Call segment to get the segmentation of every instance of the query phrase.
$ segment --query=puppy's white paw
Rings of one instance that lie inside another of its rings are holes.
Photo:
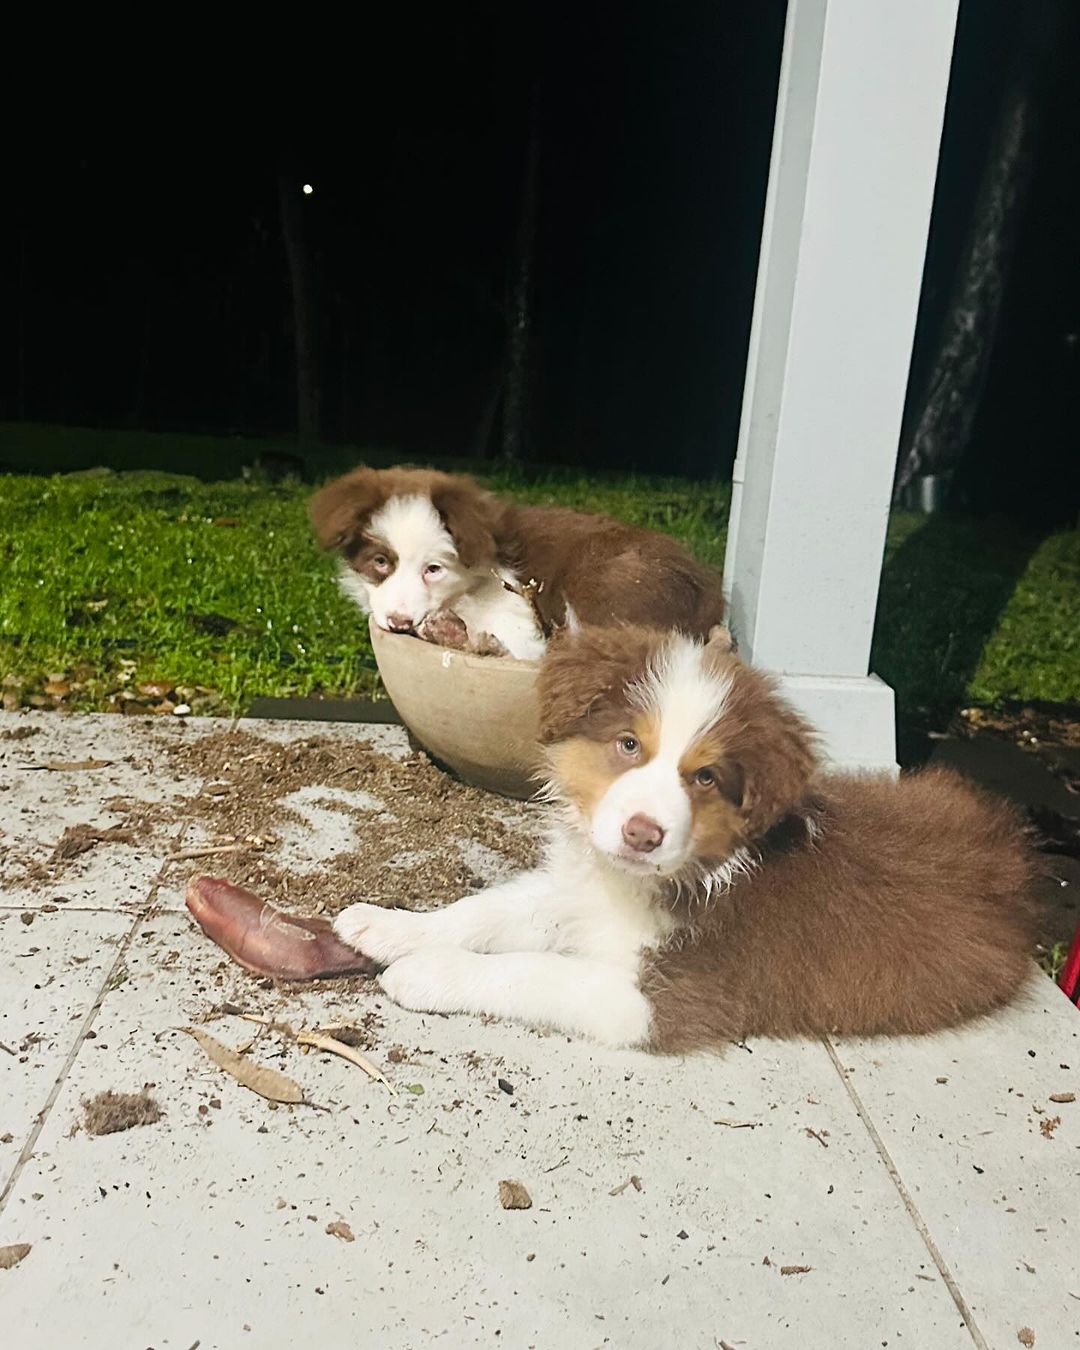
[[[432,947],[403,957],[390,964],[378,977],[378,982],[389,997],[401,1006],[419,1012],[454,1012],[468,1010],[467,986],[470,968],[480,957],[453,947]]]
[[[417,949],[422,938],[422,916],[408,911],[386,908],[366,903],[358,903],[348,907],[338,915],[333,924],[335,933],[343,942],[380,964],[387,965]]]

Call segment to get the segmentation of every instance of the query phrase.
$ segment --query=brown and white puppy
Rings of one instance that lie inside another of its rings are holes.
[[[1029,975],[1035,935],[1033,855],[1015,811],[942,769],[893,780],[818,774],[811,732],[765,677],[717,645],[655,630],[626,627],[563,634],[553,641],[540,673],[541,715],[558,818],[541,868],[438,911],[421,914],[357,904],[339,915],[335,930],[344,941],[386,967],[379,979],[390,997],[416,1010],[495,1014],[623,1045],[677,1052],[760,1036],[931,1032],[989,1012],[1013,998]]]
[[[569,612],[581,623],[606,624],[620,621],[672,626],[705,637],[724,615],[720,579],[668,536],[605,517],[556,507],[517,506],[488,493],[467,477],[425,470],[360,468],[326,485],[311,498],[310,515],[319,543],[340,553],[342,586],[381,627],[445,641],[447,610],[464,623],[470,645],[484,650],[486,635],[515,658],[530,659],[543,654],[546,632],[567,622]]]

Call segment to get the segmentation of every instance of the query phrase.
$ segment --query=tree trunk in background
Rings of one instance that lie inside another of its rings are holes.
[[[295,178],[280,173],[278,183],[281,230],[288,266],[293,306],[297,407],[297,434],[301,444],[319,439],[321,387],[316,339],[314,283],[312,262],[303,227],[302,200]]]
[[[26,420],[26,367],[27,363],[26,340],[26,313],[27,297],[29,292],[25,222],[20,222],[20,244],[18,290],[18,353],[17,418],[21,421]]]
[[[502,457],[516,462],[522,459],[527,446],[529,419],[530,356],[532,284],[538,205],[538,177],[540,153],[539,106],[538,90],[534,88],[530,106],[529,133],[522,185],[520,211],[507,308],[508,347],[506,375],[503,392]]]
[[[1025,31],[1018,34],[1010,76],[989,147],[962,257],[958,267],[938,349],[921,402],[901,447],[893,493],[895,503],[909,483],[925,474],[942,474],[954,469],[967,448],[994,345],[1013,250],[1023,212],[1048,65],[1057,26],[1056,5],[1042,5],[1026,19],[1023,7],[1016,10]]]

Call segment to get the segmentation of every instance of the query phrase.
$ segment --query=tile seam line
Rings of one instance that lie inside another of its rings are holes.
[[[102,982],[94,1001],[83,1020],[73,1043],[54,1081],[44,1104],[35,1117],[34,1123],[6,1184],[0,1192],[0,1215],[2,1215],[25,1166],[33,1156],[37,1143],[54,1106],[109,991],[112,980],[121,967],[143,917],[141,913],[134,917]]]
[[[55,1104],[109,991],[112,980],[121,967],[141,924],[153,912],[161,880],[162,866],[152,883],[138,913],[133,916],[132,921],[101,984],[94,1001],[87,1013],[45,1101],[35,1118],[29,1134],[6,1182],[0,1190],[0,1217],[3,1214],[25,1167],[33,1156],[38,1142]],[[184,825],[177,835],[174,848],[181,843],[186,830]]]
[[[904,1206],[945,1285],[977,1350],[993,1350],[980,1329],[952,1271],[934,1240],[882,1137],[844,1067],[830,1038],[821,1038],[827,1053]]]

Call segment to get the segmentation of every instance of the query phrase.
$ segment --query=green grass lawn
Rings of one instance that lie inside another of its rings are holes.
[[[140,472],[104,476],[0,476],[0,674],[33,690],[48,673],[76,671],[79,687],[67,701],[76,708],[102,708],[121,680],[207,687],[215,693],[205,706],[239,710],[255,695],[372,695],[379,687],[363,619],[334,586],[331,561],[318,553],[309,534],[304,505],[311,488],[296,483],[206,482],[183,476]],[[942,716],[959,703],[1007,698],[1080,699],[1080,533],[1067,531],[1041,539],[995,525],[897,514],[891,524],[873,667],[896,688],[902,711]],[[723,564],[729,484],[555,474],[537,479],[496,475],[491,485],[524,501],[561,503],[599,510],[672,533],[710,564]]]

